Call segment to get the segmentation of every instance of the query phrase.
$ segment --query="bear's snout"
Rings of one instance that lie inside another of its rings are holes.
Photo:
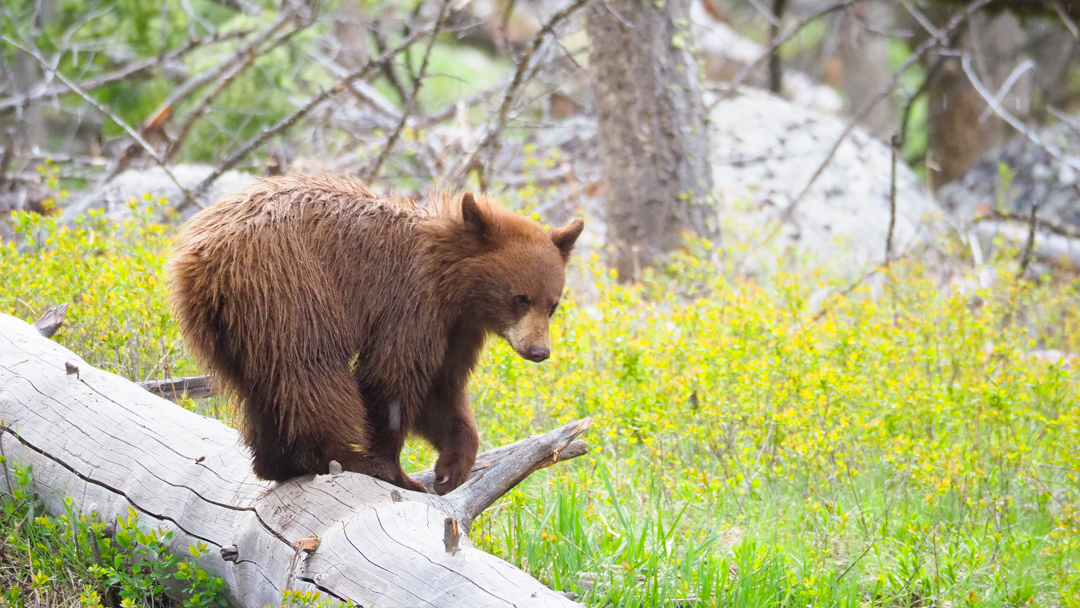
[[[550,341],[548,327],[548,317],[535,311],[530,311],[501,333],[519,355],[524,359],[535,362],[542,362],[550,357]]]
[[[544,346],[536,345],[532,345],[527,350],[525,358],[531,361],[539,363],[549,358],[550,356],[550,349]]]

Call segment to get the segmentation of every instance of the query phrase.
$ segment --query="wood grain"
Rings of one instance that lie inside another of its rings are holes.
[[[185,556],[188,544],[204,541],[212,550],[200,559],[200,567],[226,580],[233,605],[258,607],[281,602],[280,590],[288,588],[322,592],[323,596],[379,607],[577,606],[506,562],[475,548],[464,533],[479,504],[488,501],[499,484],[508,488],[552,457],[552,445],[564,451],[588,424],[587,419],[522,442],[530,447],[513,449],[514,461],[535,455],[535,461],[489,466],[484,476],[443,497],[403,490],[355,473],[311,476],[276,484],[255,479],[237,433],[221,422],[194,414],[156,396],[125,379],[97,369],[21,320],[0,314],[0,443],[9,462],[33,467],[33,488],[52,514],[64,513],[63,497],[70,497],[81,512],[97,511],[106,521],[136,509],[143,527],[165,527],[173,531],[172,551]],[[457,553],[448,554],[443,543],[445,518],[455,517],[465,525]],[[318,548],[311,553],[291,547],[294,541],[318,536]],[[66,374],[65,361],[78,366],[79,374]],[[0,492],[7,489],[7,480],[0,480]]]

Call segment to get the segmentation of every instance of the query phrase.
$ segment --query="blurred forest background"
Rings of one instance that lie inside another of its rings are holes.
[[[532,367],[495,342],[470,387],[485,449],[589,415],[591,455],[533,476],[477,521],[472,541],[589,606],[1080,606],[1080,411],[1075,371],[1080,343],[1080,5],[1074,0],[452,0],[0,0],[0,311],[32,321],[52,304],[72,304],[57,339],[94,365],[137,381],[198,374],[169,314],[161,271],[175,226],[219,195],[266,175],[328,171],[422,198],[431,187],[474,188],[554,226],[578,215],[587,220],[556,321],[552,361]],[[17,606],[156,604],[158,591],[126,588],[93,570],[64,523],[36,517],[25,494],[0,511],[0,600]],[[217,399],[180,401],[189,409],[228,420],[228,409]],[[424,469],[434,457],[424,445],[409,445],[406,469]]]
[[[590,216],[592,244],[607,246],[624,278],[679,244],[683,230],[714,239],[723,223],[738,218],[735,242],[756,227],[766,232],[749,250],[768,244],[836,265],[835,244],[844,240],[852,269],[883,261],[911,245],[929,215],[939,214],[1019,239],[1032,208],[1042,207],[1042,222],[1061,238],[1075,234],[1080,119],[1077,8],[1068,0],[885,1],[693,0],[643,7],[633,2],[427,1],[394,2],[210,0],[124,1],[8,0],[3,6],[0,102],[3,154],[0,169],[0,211],[67,207],[69,215],[113,206],[148,189],[185,214],[258,175],[327,170],[359,176],[376,187],[418,194],[431,186],[480,188],[556,222],[578,211]],[[1048,243],[1046,256],[1059,257],[1071,244]]]

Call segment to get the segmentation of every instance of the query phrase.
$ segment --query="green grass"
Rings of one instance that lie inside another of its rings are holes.
[[[470,386],[485,448],[496,446],[586,415],[594,417],[590,455],[535,474],[482,516],[471,532],[477,545],[519,566],[555,589],[575,592],[590,606],[915,606],[1080,606],[1080,414],[1075,369],[1029,357],[1035,347],[1079,352],[1078,284],[1062,280],[1032,286],[1009,280],[1016,261],[1006,255],[991,261],[1005,278],[992,289],[969,293],[950,288],[917,264],[900,264],[887,271],[879,295],[864,287],[825,299],[823,315],[807,307],[820,279],[777,275],[767,285],[732,280],[689,254],[637,287],[618,286],[596,258],[573,261],[574,282],[593,295],[569,301],[556,317],[553,358],[541,365],[527,363],[501,342],[493,342]],[[136,379],[195,372],[167,310],[160,268],[168,253],[170,231],[140,219],[117,227],[93,216],[74,228],[56,228],[48,218],[17,216],[23,245],[0,248],[0,310],[30,320],[52,303],[73,302],[68,323],[55,338],[105,369]],[[430,467],[435,454],[423,445],[410,445],[404,456],[410,469]],[[4,568],[21,568],[5,547]]]
[[[127,517],[104,523],[94,514],[82,515],[66,500],[64,514],[44,514],[42,504],[29,492],[33,471],[0,457],[0,464],[9,470],[8,489],[0,497],[0,606],[80,606],[84,608],[151,606],[182,606],[186,608],[206,608],[226,605],[224,581],[166,552],[173,533],[167,530],[148,530],[140,527],[137,514],[132,510]],[[174,591],[183,595],[183,601],[173,602],[166,597],[166,585],[171,582]],[[189,548],[190,557],[197,558],[209,549],[203,544]]]

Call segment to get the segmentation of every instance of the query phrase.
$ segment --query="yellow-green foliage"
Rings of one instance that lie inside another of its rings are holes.
[[[154,201],[130,201],[132,219],[121,223],[110,222],[97,210],[67,226],[60,226],[56,218],[20,213],[13,216],[17,240],[0,244],[0,312],[32,320],[52,304],[70,303],[65,327],[55,339],[97,366],[137,380],[195,372],[182,350],[182,342],[165,300],[161,271],[168,254],[169,229],[148,220],[159,207]]]
[[[1080,409],[1074,368],[1029,357],[1034,347],[1078,351],[1076,285],[1032,288],[1004,278],[994,290],[965,294],[934,282],[918,265],[895,266],[878,285],[827,298],[819,315],[806,302],[816,286],[799,277],[775,277],[768,288],[749,282],[731,282],[694,257],[676,260],[670,272],[636,288],[617,285],[597,259],[575,260],[576,284],[587,283],[596,297],[576,302],[572,292],[556,317],[553,358],[540,366],[524,361],[502,342],[493,342],[470,387],[484,445],[492,447],[585,415],[593,416],[592,455],[533,476],[473,526],[473,540],[558,588],[580,593],[589,605],[664,605],[677,599],[696,598],[703,605],[758,606],[921,606],[1080,605]],[[20,231],[37,237],[0,250],[2,309],[29,320],[51,303],[71,301],[70,324],[57,337],[96,364],[138,378],[191,371],[164,303],[161,267],[169,246],[166,229],[137,222],[111,228],[98,216],[70,229],[57,229],[51,221],[19,216]],[[433,454],[422,446],[409,446],[405,457],[413,469],[430,466]]]

